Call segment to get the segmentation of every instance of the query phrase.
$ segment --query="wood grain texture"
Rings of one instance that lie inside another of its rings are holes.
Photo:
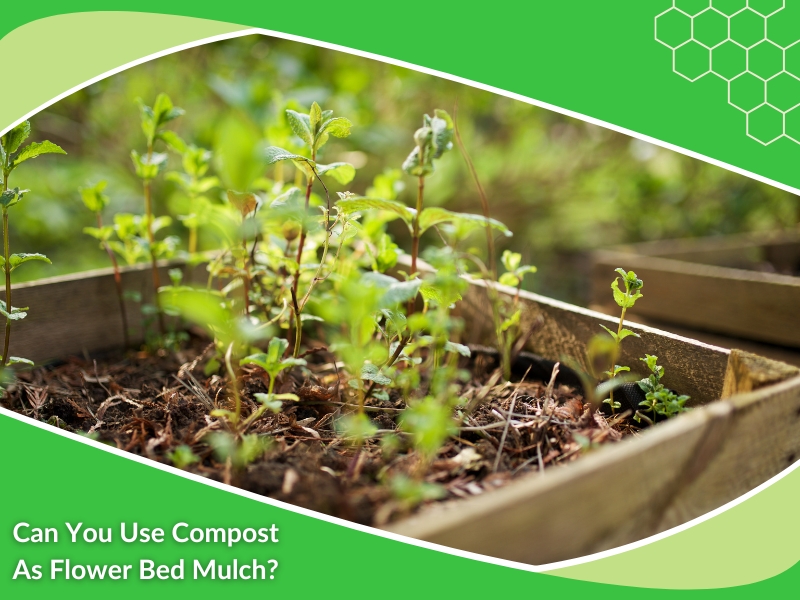
[[[634,307],[634,313],[669,323],[760,341],[794,347],[800,346],[800,278],[783,275],[709,265],[668,258],[608,250],[595,252],[594,257],[592,289],[593,302],[606,305],[611,293],[609,287],[614,275],[613,269],[620,266],[633,270],[644,280],[643,298]]]
[[[28,317],[12,325],[12,335],[9,355],[29,358],[38,364],[63,359],[71,355],[79,355],[121,347],[123,343],[122,323],[112,269],[102,269],[13,285],[12,290],[13,305],[30,309]],[[123,268],[123,286],[126,291],[140,293],[144,303],[151,303],[153,298],[152,274],[148,265]],[[133,344],[144,341],[145,325],[139,302],[125,301]],[[161,282],[169,282],[168,269],[183,266],[179,262],[165,263],[160,266]],[[202,277],[203,267],[198,267],[196,277]],[[0,299],[5,300],[4,290],[0,295]]]

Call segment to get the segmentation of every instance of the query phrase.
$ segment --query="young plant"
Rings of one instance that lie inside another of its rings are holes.
[[[651,373],[648,377],[638,381],[639,388],[646,394],[646,399],[639,404],[643,407],[643,411],[637,411],[634,418],[637,422],[645,420],[652,425],[656,422],[658,415],[668,418],[689,410],[685,405],[691,397],[684,395],[679,396],[667,388],[661,383],[664,373],[664,368],[656,364],[659,357],[646,354],[644,358],[639,359],[646,364]],[[651,413],[651,419],[641,413],[646,412]]]
[[[268,409],[275,413],[280,412],[282,400],[298,400],[297,396],[293,394],[274,394],[274,388],[277,377],[283,370],[298,366],[306,366],[306,360],[292,357],[282,358],[290,343],[286,340],[281,338],[273,338],[269,343],[267,352],[250,355],[241,360],[240,364],[245,365],[252,364],[260,367],[269,375],[268,394],[259,393],[254,396],[263,404],[257,417]]]
[[[522,255],[506,249],[502,254],[501,261],[506,271],[497,279],[500,284],[515,288],[517,289],[510,307],[508,302],[503,302],[494,288],[490,293],[490,299],[492,303],[497,338],[501,355],[501,365],[505,379],[511,379],[512,347],[519,334],[521,315],[521,310],[518,306],[519,302],[519,296],[525,275],[535,273],[537,270],[535,266],[521,264]]]
[[[643,281],[637,277],[633,271],[626,271],[620,267],[615,270],[622,277],[625,289],[624,293],[619,287],[619,277],[615,278],[611,285],[614,300],[621,309],[618,327],[616,333],[607,327],[601,324],[602,328],[611,336],[614,342],[614,351],[613,360],[609,369],[605,374],[610,380],[623,372],[631,371],[629,367],[616,364],[620,351],[621,342],[629,336],[640,337],[636,333],[623,327],[626,311],[634,306],[636,301],[643,296],[640,291],[643,287]],[[609,397],[604,402],[608,404],[613,412],[621,406],[619,402],[613,400],[613,390]]]
[[[19,204],[29,191],[17,188],[9,189],[9,180],[12,172],[24,162],[45,154],[67,154],[62,148],[49,141],[35,142],[22,146],[31,133],[31,127],[29,121],[24,121],[0,137],[0,165],[2,172],[2,190],[0,194],[0,205],[2,205],[3,231],[3,244],[2,267],[5,277],[5,306],[0,308],[0,313],[6,318],[5,333],[2,356],[0,358],[4,367],[16,364],[34,364],[27,359],[9,356],[9,351],[12,321],[21,320],[27,316],[27,308],[12,307],[11,273],[24,262],[34,261],[51,262],[45,255],[37,253],[29,253],[11,254],[9,236],[9,209]]]
[[[159,329],[162,336],[166,335],[166,327],[157,292],[161,286],[157,263],[158,259],[155,235],[152,190],[152,183],[165,166],[168,158],[167,153],[158,153],[154,151],[156,141],[161,140],[168,143],[176,138],[175,134],[164,128],[166,124],[183,115],[185,111],[174,106],[167,94],[159,94],[152,107],[139,101],[142,130],[146,141],[146,149],[143,155],[135,150],[130,151],[137,176],[142,180],[144,196],[145,226],[152,269],[153,286]]]
[[[114,226],[104,226],[102,217],[102,213],[108,205],[110,200],[109,196],[103,193],[107,185],[107,181],[101,181],[93,186],[79,188],[83,202],[87,209],[95,214],[97,227],[85,227],[83,232],[99,240],[101,248],[107,253],[112,264],[117,297],[121,316],[125,349],[130,346],[127,312],[125,306],[120,268],[114,251],[108,243],[114,233]]]
[[[198,232],[199,228],[209,223],[211,216],[211,202],[206,194],[221,184],[216,176],[207,176],[211,164],[212,154],[209,150],[186,143],[171,132],[164,132],[168,137],[169,145],[181,155],[183,172],[173,171],[166,174],[166,178],[177,183],[188,199],[187,214],[177,217],[189,231],[188,250],[191,259],[198,250]]]
[[[423,125],[414,135],[416,145],[403,164],[403,171],[418,178],[416,208],[411,208],[396,200],[384,198],[366,197],[351,197],[340,199],[336,206],[347,215],[375,210],[381,211],[387,216],[385,220],[400,218],[407,225],[411,238],[411,264],[407,279],[412,280],[417,276],[417,265],[420,238],[429,229],[446,224],[458,223],[479,224],[498,230],[509,237],[512,233],[500,222],[481,215],[458,213],[438,207],[424,207],[424,194],[425,178],[434,172],[434,160],[439,158],[452,147],[453,123],[447,112],[437,109],[432,117],[424,114]],[[389,362],[389,367],[395,362],[411,339],[410,336],[404,336],[399,342]],[[414,314],[416,293],[407,300],[406,315]]]
[[[338,162],[325,165],[317,163],[317,155],[331,136],[342,138],[349,136],[352,123],[344,117],[334,117],[332,110],[324,110],[314,101],[308,114],[297,112],[293,110],[286,110],[286,118],[294,133],[304,144],[310,156],[300,155],[275,146],[268,147],[265,154],[268,166],[285,161],[291,161],[304,174],[306,181],[304,200],[304,211],[308,213],[314,180],[318,178],[324,187],[321,177],[329,176],[344,186],[355,177],[355,169],[350,163]],[[299,349],[302,330],[298,300],[300,296],[299,286],[303,253],[308,232],[306,227],[302,224],[297,245],[296,256],[296,266],[291,287],[292,304],[295,315],[295,357]],[[330,214],[330,200],[327,209]]]

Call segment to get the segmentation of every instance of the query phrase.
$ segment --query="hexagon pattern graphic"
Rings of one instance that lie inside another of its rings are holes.
[[[673,6],[655,17],[655,40],[672,50],[672,72],[692,82],[711,75],[727,81],[727,100],[729,105],[745,114],[745,135],[766,146],[784,137],[800,145],[800,38],[784,45],[769,36],[769,20],[785,9],[785,0],[673,0]]]

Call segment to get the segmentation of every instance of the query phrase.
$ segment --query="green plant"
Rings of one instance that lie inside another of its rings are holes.
[[[2,207],[3,229],[3,245],[2,266],[5,276],[5,307],[0,309],[0,313],[6,318],[5,335],[1,360],[4,367],[15,364],[33,364],[28,359],[9,356],[9,350],[12,322],[26,318],[28,309],[12,307],[11,273],[22,264],[31,261],[51,262],[47,257],[38,253],[29,253],[11,254],[9,236],[9,209],[19,204],[29,191],[17,188],[9,189],[9,179],[12,172],[24,162],[45,154],[66,154],[63,149],[49,141],[35,142],[22,146],[31,133],[31,127],[29,121],[24,121],[0,137],[0,164],[2,168],[2,192],[0,192],[0,203]]]
[[[641,411],[637,411],[634,418],[637,422],[644,420],[648,421],[651,425],[655,423],[658,415],[668,418],[689,410],[685,405],[691,397],[684,395],[678,395],[667,388],[660,382],[664,375],[664,368],[656,364],[659,357],[646,354],[644,358],[639,359],[645,363],[651,374],[637,383],[647,398],[639,404],[643,407],[643,412],[651,413],[651,419],[644,415]]]
[[[622,278],[625,291],[619,289],[619,277],[615,278],[611,285],[614,301],[622,308],[616,333],[604,325],[600,325],[612,338],[614,342],[614,348],[613,359],[610,367],[606,374],[609,378],[614,378],[622,372],[630,371],[629,367],[616,364],[619,355],[621,342],[629,336],[640,337],[636,333],[623,327],[624,320],[627,310],[635,305],[636,301],[643,296],[640,291],[643,287],[643,281],[637,277],[633,271],[626,271],[620,267],[615,270]],[[610,405],[612,412],[621,407],[619,402],[613,400],[613,390],[609,397],[604,402]]]
[[[159,273],[157,265],[158,255],[154,224],[152,185],[153,181],[166,165],[168,157],[165,153],[154,152],[155,143],[160,140],[168,144],[172,143],[183,144],[173,132],[165,129],[165,125],[184,114],[183,110],[174,106],[170,98],[165,94],[159,94],[152,107],[139,100],[141,126],[146,142],[146,149],[144,155],[133,149],[131,155],[136,174],[142,181],[144,196],[144,226],[152,270],[153,286],[159,330],[162,336],[166,334],[166,326],[159,302],[158,291],[161,286]]]
[[[317,163],[317,155],[332,135],[340,139],[350,135],[351,122],[343,117],[334,117],[332,110],[322,110],[315,101],[307,114],[288,109],[285,112],[288,123],[294,133],[306,146],[309,156],[303,156],[276,146],[267,147],[265,154],[268,166],[290,160],[304,174],[306,181],[304,204],[305,214],[309,209],[314,180],[318,179],[324,187],[321,176],[330,176],[343,185],[349,184],[355,174],[355,169],[350,163],[338,162],[325,165]],[[291,287],[292,305],[295,316],[295,337],[294,352],[296,357],[299,350],[302,333],[301,308],[298,300],[303,254],[308,233],[305,220],[302,218],[296,253],[296,266]],[[328,200],[326,219],[330,216],[330,200]]]
[[[191,259],[198,250],[198,230],[202,227],[208,225],[212,215],[211,201],[206,194],[220,185],[219,179],[215,176],[208,176],[208,172],[211,165],[212,155],[211,151],[185,142],[171,132],[163,132],[168,135],[168,139],[171,147],[181,155],[183,172],[173,171],[167,173],[166,178],[177,183],[185,194],[188,201],[186,213],[177,217],[189,231],[188,250]]]
[[[107,254],[112,264],[117,297],[122,321],[123,338],[126,349],[130,346],[128,322],[125,305],[121,274],[118,262],[114,251],[109,244],[115,230],[114,226],[104,226],[102,217],[102,213],[109,204],[110,198],[104,192],[107,185],[107,181],[101,181],[93,186],[88,186],[80,189],[83,202],[87,209],[95,214],[97,226],[84,228],[84,232],[99,241],[101,247]]]

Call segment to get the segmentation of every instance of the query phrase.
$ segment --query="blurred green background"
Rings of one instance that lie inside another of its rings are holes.
[[[53,260],[53,266],[35,264],[18,274],[30,279],[107,266],[107,258],[94,240],[82,234],[82,228],[94,224],[92,215],[82,205],[77,188],[106,178],[112,202],[105,217],[109,223],[114,212],[141,212],[141,189],[128,154],[143,145],[136,98],[151,104],[158,92],[165,92],[188,113],[173,126],[187,141],[215,150],[215,171],[225,186],[242,190],[267,173],[257,150],[269,143],[284,145],[273,129],[288,101],[307,109],[313,100],[354,122],[350,138],[330,140],[320,162],[349,161],[359,168],[356,178],[346,189],[361,195],[386,168],[398,168],[413,146],[412,134],[421,124],[421,115],[439,107],[451,112],[458,101],[459,128],[492,204],[492,215],[510,226],[515,235],[499,244],[522,253],[525,261],[539,266],[539,273],[525,281],[529,289],[578,304],[588,303],[589,250],[620,243],[791,227],[800,223],[800,201],[798,197],[725,170],[594,125],[428,75],[308,45],[258,36],[250,36],[194,48],[138,66],[80,91],[31,118],[35,140],[48,139],[62,146],[69,155],[42,157],[15,172],[12,185],[32,188],[33,193],[12,215],[12,251],[45,253]],[[442,159],[427,183],[426,204],[441,204],[455,210],[480,213],[480,200],[457,147]],[[178,214],[181,200],[177,187],[160,176],[155,185],[156,214]],[[407,188],[398,198],[413,204],[415,182],[404,176]],[[171,156],[169,169],[180,169],[179,157]],[[407,245],[407,236],[398,228],[397,243]],[[176,221],[172,230],[186,238],[185,229]]]

